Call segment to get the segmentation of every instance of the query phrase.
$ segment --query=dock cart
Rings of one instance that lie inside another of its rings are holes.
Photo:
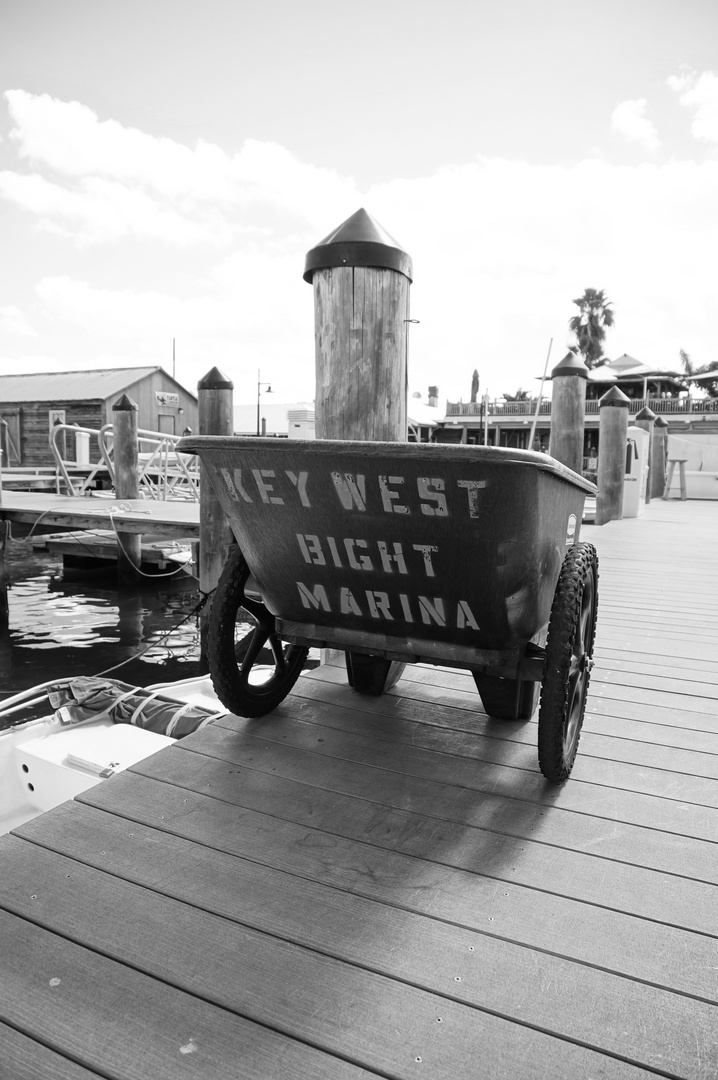
[[[216,692],[227,709],[241,716],[260,716],[274,709],[290,691],[303,668],[310,646],[345,651],[349,683],[360,693],[381,693],[407,662],[446,665],[471,671],[487,714],[507,721],[531,718],[539,695],[538,746],[540,770],[553,783],[567,779],[575,758],[586,705],[596,621],[598,572],[595,548],[578,540],[585,497],[596,492],[595,486],[544,453],[487,447],[205,436],[184,438],[177,449],[198,454],[237,541],[213,597],[209,636],[209,664]]]

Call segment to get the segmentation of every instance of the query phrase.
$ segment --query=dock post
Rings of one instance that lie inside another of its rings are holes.
[[[649,477],[650,490],[652,498],[659,498],[663,496],[666,483],[666,468],[667,446],[668,423],[663,417],[658,416],[655,421],[653,435]]]
[[[5,552],[8,532],[8,523],[0,517],[0,634],[7,632],[9,628],[9,609],[7,587],[7,576]],[[2,459],[3,451],[0,439],[0,513],[2,509]]]
[[[568,354],[552,369],[552,417],[549,446],[549,454],[580,475],[583,470],[584,431],[586,388],[589,369],[573,351],[569,350]]]
[[[312,284],[314,295],[316,383],[316,428],[317,438],[407,442],[407,364],[409,309],[409,289],[412,278],[412,260],[366,211],[361,208],[307,254],[304,279]]]
[[[656,419],[656,415],[649,407],[645,406],[637,414],[634,421],[634,425],[648,432],[649,437],[648,454],[648,472],[645,501],[647,506],[650,503],[652,490],[654,439],[654,427]]]
[[[315,407],[317,439],[407,442],[407,375],[409,315],[409,293],[413,272],[411,258],[383,228],[362,207],[307,253],[303,279],[312,284],[314,296],[316,381]],[[350,683],[360,692],[379,694],[395,683],[406,665],[377,658],[347,653],[347,667]]]
[[[118,500],[132,500],[140,498],[139,483],[138,444],[138,405],[124,393],[112,406],[113,420],[113,453],[115,472],[115,493]],[[136,582],[139,576],[142,538],[140,534],[123,531],[117,528],[117,541],[118,579],[121,583]]]
[[[0,519],[0,635],[9,630],[9,610],[7,584],[7,575],[5,551],[7,538],[8,525],[6,521]],[[0,510],[2,506],[1,489],[0,489]]]
[[[207,596],[216,587],[234,541],[234,536],[206,473],[206,469],[200,457],[200,528],[199,551],[199,585],[202,596]],[[233,383],[217,367],[213,367],[198,383],[199,421],[199,435],[233,435]],[[200,615],[200,673],[209,671],[207,647],[211,601],[202,608]]]
[[[622,514],[627,441],[629,398],[614,385],[599,401],[599,441],[597,485],[598,489],[595,524],[602,525],[612,520],[621,518]]]

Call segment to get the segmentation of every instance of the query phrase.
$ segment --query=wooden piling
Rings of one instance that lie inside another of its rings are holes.
[[[6,558],[5,554],[6,548],[8,524],[4,520],[0,520],[0,635],[9,629],[9,607],[7,585],[7,579]]]
[[[113,454],[115,473],[115,493],[118,500],[140,498],[138,456],[138,405],[124,393],[112,406],[113,420]],[[128,583],[138,580],[141,558],[142,534],[126,532],[117,528],[117,557],[118,577],[119,583]]]
[[[199,582],[201,595],[206,596],[215,589],[234,542],[233,534],[207,475],[205,467],[200,457],[200,530],[199,553]],[[198,401],[199,435],[233,435],[233,383],[217,367],[213,367],[198,383]],[[205,673],[208,669],[207,646],[211,600],[202,609],[200,616],[200,672]]]
[[[647,468],[648,472],[645,499],[646,505],[650,504],[653,479],[653,472],[652,468],[654,440],[654,426],[656,419],[656,415],[649,407],[645,406],[637,414],[634,421],[635,426],[647,431],[649,436]]]
[[[9,609],[7,587],[6,552],[6,546],[8,531],[8,523],[0,517],[0,634],[5,633],[9,628]],[[0,444],[0,514],[2,510],[2,448]]]
[[[663,417],[657,416],[654,426],[649,478],[651,498],[662,498],[666,483],[666,466],[668,423]]]
[[[566,356],[552,369],[552,420],[549,447],[549,454],[568,467],[581,475],[583,468],[583,456],[586,388],[588,373],[588,368],[573,351],[569,350]]]
[[[413,272],[411,258],[383,228],[362,207],[307,254],[304,279],[312,284],[314,295],[316,383],[315,408],[317,438],[401,442],[407,442],[407,364],[408,358],[409,292]],[[347,669],[350,682],[358,692],[380,694],[399,679],[405,665],[378,658],[347,653]]]
[[[0,635],[9,629],[9,609],[7,585],[7,576],[5,552],[6,546],[8,525],[4,520],[0,520]]]
[[[407,442],[407,343],[409,312],[409,292],[412,270],[411,259],[364,209],[359,210],[308,253],[304,278],[313,284],[315,314],[316,401],[315,408],[317,438],[327,438]]]
[[[622,515],[627,439],[629,398],[614,385],[599,401],[599,443],[597,485],[598,489],[595,524],[602,525],[611,520],[620,519]]]

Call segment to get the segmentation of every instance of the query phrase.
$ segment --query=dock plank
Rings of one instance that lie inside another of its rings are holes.
[[[50,1050],[35,1040],[0,1022],[0,1059],[5,1076],[14,1080],[97,1080],[99,1074],[84,1067]]]
[[[0,999],[1,1020],[19,1030],[29,1032],[49,1047],[104,1075],[129,1077],[133,1080],[195,1078],[275,1077],[281,1067],[285,1074],[305,1078],[367,1075],[351,1065],[210,1004],[195,994],[190,995],[31,922],[0,910],[0,931],[3,941]],[[136,919],[131,937],[152,943],[141,922]],[[106,910],[106,922],[116,915],[112,908]]]
[[[512,1077],[528,1058],[542,1061],[541,1069],[576,1069],[575,1075],[590,1074],[603,1055],[482,1010],[349,963],[217,916],[107,875],[101,876],[63,860],[59,867],[46,857],[46,871],[53,878],[58,871],[73,884],[53,893],[42,920],[57,933],[129,966],[245,1017],[372,1069],[376,1066],[392,1076],[408,1078],[416,1074],[416,1063],[436,1078],[472,1077],[477,1059],[490,1075]],[[25,875],[25,914],[33,914],[39,905],[32,906],[26,896],[32,887],[39,901],[42,887],[35,876]],[[645,1075],[644,1071],[616,1062],[618,1076]],[[21,875],[23,859],[20,851],[12,869]],[[138,935],[134,925],[138,912],[143,919],[143,932]],[[107,910],[115,912],[108,924]],[[200,1049],[201,1037],[193,1039]]]
[[[454,866],[463,848],[468,848],[473,866],[490,857],[491,846],[512,835],[542,849],[538,857],[552,860],[552,873],[562,858],[553,848],[611,859],[685,878],[718,884],[714,847],[705,841],[672,833],[668,837],[657,829],[565,810],[526,803],[522,800],[493,796],[452,785],[403,776],[400,786],[376,769],[355,770],[339,759],[322,759],[320,769],[315,758],[302,752],[288,751],[280,758],[272,753],[264,767],[261,759],[251,760],[245,751],[222,740],[214,748],[205,741],[193,744],[194,751],[218,757],[228,765],[225,775],[212,760],[204,762],[168,755],[139,764],[134,771],[253,809],[318,827],[323,815],[337,829],[333,820],[338,794],[349,807],[350,825],[358,837],[371,840],[378,833],[384,846],[394,846],[393,833],[399,833],[400,844],[428,829],[434,841],[434,859],[441,859],[440,844]]]
[[[156,823],[161,829],[205,845],[359,895],[467,927],[492,932],[509,939],[709,1000],[717,1000],[718,939],[581,901],[373,845],[252,811],[236,805],[126,772],[121,784],[105,785],[82,794],[81,801],[145,825]],[[500,858],[521,861],[520,844],[506,843]],[[31,823],[18,830],[28,836]],[[567,939],[566,925],[573,930]]]
[[[303,676],[287,702],[264,720],[228,716],[0,839],[0,1044],[9,1047],[3,1062],[28,1062],[11,1080],[173,1077],[461,1077],[521,1080],[665,1076],[687,1080],[714,1080],[718,1072],[718,663],[716,624],[718,573],[712,570],[718,506],[677,500],[650,506],[641,518],[581,530],[599,548],[601,593],[595,668],[582,743],[571,780],[558,787],[547,784],[536,767],[536,720],[505,724],[487,718],[468,672],[413,666],[389,694],[371,699],[350,692],[341,659]]]
[[[3,496],[0,518],[33,525],[42,517],[43,524],[61,527],[94,529],[111,520],[125,532],[145,533],[151,532],[197,539],[199,535],[199,503],[181,500],[124,500],[57,495],[34,492],[7,491]]]
[[[355,711],[335,708],[327,724],[380,738],[389,718],[403,717],[401,728],[404,739],[411,732],[411,745],[427,748],[441,748],[446,752],[464,753],[463,745],[469,745],[477,750],[484,744],[487,754],[491,754],[490,743],[483,744],[485,739],[522,743],[535,747],[537,742],[536,720],[517,723],[492,721],[478,713],[476,691],[444,691],[442,702],[429,705],[409,695],[386,694],[374,710],[368,705]],[[707,722],[701,721],[704,729],[702,737],[692,739],[684,728],[669,728],[665,748],[655,728],[635,726],[630,732],[627,726],[599,724],[592,725],[590,712],[581,741],[583,754],[714,778],[718,777],[718,719],[711,713]],[[339,704],[344,696],[341,686],[314,680],[308,688],[301,686],[287,706],[297,719],[312,723],[314,717],[329,715],[320,705],[298,704],[295,699],[300,696],[313,703]],[[456,723],[457,709],[471,703],[462,726]],[[462,740],[457,732],[466,732]],[[449,704],[455,697],[456,707]]]
[[[441,995],[433,1022],[449,1020],[451,1002],[460,1002],[599,1050],[678,1072],[690,1068],[698,1054],[711,1054],[713,1007],[547,954],[529,955],[518,945],[356,897],[249,862],[238,876],[231,856],[173,837],[158,846],[150,829],[135,827],[132,836],[112,828],[111,819],[86,808],[80,842],[73,859],[48,851],[39,852],[35,861],[64,886],[52,894],[51,905],[37,894],[31,912],[65,936],[93,936],[104,951],[110,946],[106,927],[108,906],[114,902],[122,912],[131,909],[116,875],[130,875],[135,882],[199,910],[215,912],[244,926],[251,926],[362,968]],[[194,913],[176,903],[169,907],[158,905],[157,930],[166,959],[182,955],[183,967],[172,978],[186,981],[187,951],[169,945],[182,920],[194,920]],[[10,851],[13,886],[2,889],[2,902],[18,913],[30,910],[28,893],[36,884],[20,846]],[[665,1011],[669,1028],[667,1054],[648,1036],[655,1010]],[[79,857],[113,870],[100,876],[76,861]],[[216,917],[211,924],[230,946],[229,931]],[[121,926],[112,926],[111,937],[119,936],[117,948],[128,948]],[[208,960],[201,954],[196,960],[205,978]],[[302,918],[307,903],[311,903],[314,920]],[[199,888],[197,870],[201,865],[205,884]],[[216,979],[210,970],[210,989],[216,993]],[[585,999],[593,1002],[590,1011],[582,1007]]]

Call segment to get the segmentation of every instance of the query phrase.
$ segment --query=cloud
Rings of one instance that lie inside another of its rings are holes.
[[[30,325],[21,311],[15,305],[0,307],[0,331],[13,336],[24,337],[36,337],[37,333],[34,328]]]
[[[31,236],[23,249],[26,277],[34,275],[35,295],[18,305],[33,314],[38,354],[65,348],[69,367],[93,366],[103,356],[166,364],[176,337],[178,377],[190,388],[215,363],[235,381],[235,402],[254,398],[257,368],[284,400],[313,396],[313,291],[302,279],[305,252],[362,205],[405,247],[415,262],[411,306],[410,381],[419,390],[438,383],[442,397],[468,395],[472,370],[478,367],[482,386],[494,394],[514,390],[541,372],[551,337],[555,364],[567,347],[571,300],[587,287],[603,288],[616,307],[616,326],[606,340],[609,356],[627,352],[658,366],[675,367],[679,348],[686,348],[700,364],[712,359],[717,314],[712,259],[718,244],[718,160],[616,166],[596,158],[571,165],[534,165],[518,160],[474,158],[414,179],[397,179],[360,192],[353,180],[303,162],[278,145],[248,140],[236,154],[198,144],[192,149],[102,120],[85,107],[24,94],[13,99],[15,133],[2,150],[22,151],[22,165],[0,176],[0,191],[41,225],[86,246],[78,255],[59,239],[49,264]],[[73,139],[88,142],[71,153],[49,129],[52,119]],[[0,344],[3,355],[17,357],[18,335]],[[640,100],[625,112],[648,124]],[[144,241],[143,262],[128,238]]]
[[[661,147],[661,143],[654,124],[645,117],[647,103],[646,98],[632,100],[627,100],[618,105],[612,113],[611,124],[612,128],[624,137],[626,141],[636,143],[652,153]]]
[[[161,241],[181,246],[202,242],[229,243],[240,231],[229,226],[218,213],[208,207],[202,214],[186,215],[141,191],[115,182],[94,177],[84,179],[72,190],[53,182],[38,174],[25,175],[4,170],[0,175],[0,196],[17,204],[37,217],[40,228],[75,240],[78,245],[113,242],[128,236]]]
[[[30,165],[32,172],[7,171],[0,175],[0,195],[36,214],[43,228],[76,238],[79,245],[114,242],[127,235],[182,246],[200,243],[225,244],[256,231],[252,221],[257,211],[272,211],[282,232],[318,227],[327,212],[355,203],[358,197],[354,182],[331,170],[306,164],[278,144],[249,139],[234,155],[200,139],[192,149],[168,138],[157,138],[113,120],[101,120],[85,105],[12,89],[4,94],[14,126],[9,134],[20,159]]]
[[[137,353],[158,363],[158,357],[167,356],[167,345],[174,337],[178,343],[179,371],[188,387],[194,387],[198,377],[217,364],[237,383],[237,401],[256,377],[256,368],[265,368],[273,380],[282,371],[277,391],[300,397],[313,389],[313,313],[311,289],[301,279],[301,255],[288,256],[269,251],[263,254],[239,251],[221,261],[204,283],[203,295],[180,296],[162,291],[105,288],[65,275],[43,277],[35,289],[45,319],[59,331],[67,328],[74,340],[91,343],[96,352],[110,350],[130,355],[133,343]],[[241,372],[250,371],[249,382],[244,386]]]
[[[699,75],[694,72],[678,76],[673,76],[668,79],[668,86],[678,94],[680,103],[687,108],[693,109],[695,113],[692,125],[692,133],[698,141],[718,145],[718,76],[709,70]]]
[[[366,207],[413,257],[415,277],[411,292],[412,316],[421,321],[411,329],[410,377],[413,387],[440,383],[441,392],[459,394],[463,384],[450,391],[456,372],[465,371],[466,394],[472,369],[478,366],[483,386],[495,393],[513,389],[541,371],[551,336],[554,364],[567,348],[571,300],[589,286],[605,289],[615,306],[617,323],[606,344],[611,355],[626,351],[648,362],[675,367],[679,347],[690,347],[707,361],[716,317],[711,253],[718,245],[718,209],[714,195],[718,179],[718,162],[651,164],[628,168],[593,160],[572,167],[531,165],[515,161],[482,159],[417,180],[398,180],[371,188]],[[155,359],[176,336],[179,356],[199,358],[186,381],[190,385],[216,362],[235,381],[237,401],[243,391],[250,400],[258,366],[283,396],[294,386],[297,399],[311,396],[313,385],[313,293],[302,280],[303,259],[309,244],[294,236],[287,251],[278,245],[238,249],[223,257],[201,278],[188,278],[186,296],[173,292],[169,278],[157,290],[140,290],[128,288],[107,288],[66,275],[44,277],[36,289],[45,318],[101,352],[120,341]],[[341,219],[327,219],[322,226],[331,229]]]

